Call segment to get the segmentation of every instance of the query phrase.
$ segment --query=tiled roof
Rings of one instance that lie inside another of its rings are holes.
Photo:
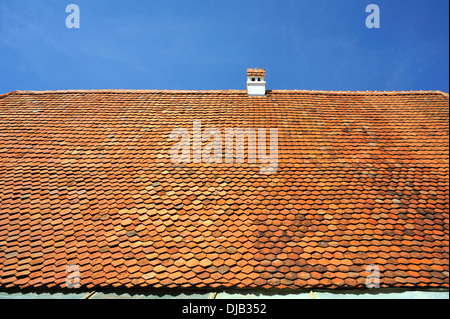
[[[449,266],[448,252],[449,184],[448,95],[440,92],[360,92],[268,91],[265,97],[248,97],[245,91],[182,91],[110,90],[106,91],[19,91],[0,96],[0,287],[66,287],[67,265],[78,265],[83,287],[215,288],[219,287],[264,288],[365,288],[368,265],[375,264],[379,266],[381,287],[448,287]],[[223,131],[226,127],[278,128],[278,169],[275,174],[261,175],[257,163],[171,163],[169,152],[174,142],[168,138],[173,128],[184,127],[191,131],[193,120],[201,120],[202,128],[215,127]]]
[[[265,69],[257,68],[251,68],[247,69],[247,76],[260,76],[264,77],[265,75]]]

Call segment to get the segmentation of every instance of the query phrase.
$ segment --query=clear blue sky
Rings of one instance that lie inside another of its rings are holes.
[[[232,0],[220,1],[206,0],[122,1],[100,0],[0,0],[0,94],[16,90],[94,89],[245,89],[246,67],[261,67],[267,69],[267,89],[346,90],[441,90],[449,93],[449,0],[342,0],[291,0]],[[381,9],[381,29],[369,29],[365,27],[366,5],[376,3]],[[66,29],[66,6],[71,3],[77,4],[81,11],[81,29]]]

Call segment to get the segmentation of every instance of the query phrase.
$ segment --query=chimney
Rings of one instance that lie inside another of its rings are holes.
[[[266,90],[265,73],[265,69],[257,68],[250,68],[248,69],[247,70],[247,90],[248,96],[265,96]]]

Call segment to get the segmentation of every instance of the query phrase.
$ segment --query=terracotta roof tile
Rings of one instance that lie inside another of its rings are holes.
[[[164,288],[191,287],[253,287],[286,289],[323,287],[334,288],[365,287],[368,265],[375,264],[380,268],[382,287],[448,287],[448,95],[438,92],[372,92],[268,91],[265,97],[249,98],[245,91],[189,91],[107,90],[103,91],[70,91],[14,92],[0,96],[0,246],[0,288],[66,287],[67,265],[78,265],[84,287],[143,287]],[[277,172],[269,175],[259,174],[259,166],[249,162],[247,154],[244,163],[171,163],[169,151],[173,144],[168,137],[174,128],[183,127],[192,130],[193,120],[201,120],[202,128],[265,127],[278,128],[279,154]],[[261,69],[248,69],[250,76],[264,76]]]

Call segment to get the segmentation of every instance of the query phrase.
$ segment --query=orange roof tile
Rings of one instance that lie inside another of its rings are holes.
[[[387,92],[271,91],[256,100],[240,90],[210,91],[98,90],[94,91],[18,91],[0,96],[0,287],[66,287],[67,265],[79,266],[81,287],[146,287],[163,288],[188,287],[335,288],[364,287],[369,264],[379,265],[381,287],[448,287],[449,146],[448,141],[448,94],[440,92]],[[245,159],[244,163],[172,163],[169,152],[174,142],[168,138],[173,129],[185,127],[192,133],[193,120],[201,120],[202,128],[278,128],[278,170],[273,174],[261,175],[257,165]],[[249,70],[250,74],[261,76],[260,70]]]
[[[259,76],[264,77],[265,75],[265,69],[259,68],[248,68],[247,71],[247,76]]]

